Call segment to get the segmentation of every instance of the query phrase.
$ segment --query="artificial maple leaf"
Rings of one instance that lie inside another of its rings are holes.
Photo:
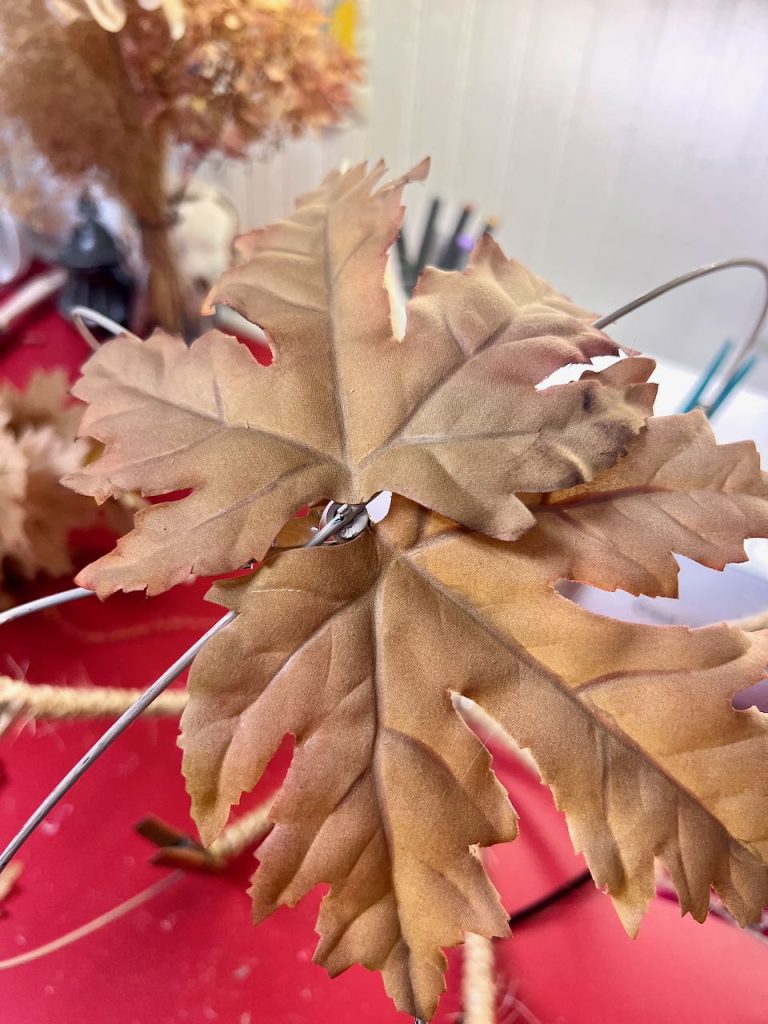
[[[262,557],[282,526],[300,506],[328,499],[358,503],[391,489],[473,528],[511,540],[533,525],[533,516],[514,492],[544,492],[588,480],[614,462],[650,415],[655,388],[646,382],[654,364],[632,357],[605,371],[559,387],[537,388],[554,369],[618,351],[612,340],[589,325],[592,318],[519,264],[506,259],[490,236],[483,239],[464,274],[426,270],[410,303],[404,340],[393,337],[388,296],[383,284],[387,252],[402,221],[401,193],[407,181],[423,177],[425,164],[392,184],[376,188],[384,172],[381,164],[367,174],[363,166],[329,178],[321,188],[301,200],[293,217],[246,239],[247,262],[224,275],[209,301],[228,304],[267,330],[276,356],[271,366],[260,366],[241,343],[216,331],[206,334],[188,348],[180,339],[158,332],[145,343],[125,336],[107,343],[89,361],[73,393],[89,403],[80,431],[104,442],[104,455],[65,482],[99,500],[131,490],[153,495],[191,489],[184,499],[153,506],[138,515],[134,532],[78,579],[102,597],[118,589],[158,592],[193,574],[221,573]]]
[[[294,904],[317,883],[331,884],[319,914],[317,959],[334,975],[356,962],[379,970],[400,1009],[430,1019],[443,987],[444,947],[460,943],[464,932],[505,935],[506,916],[482,867],[476,848],[514,838],[516,816],[491,772],[489,755],[452,708],[453,693],[479,703],[533,758],[566,814],[575,846],[584,853],[596,882],[610,892],[626,929],[633,934],[654,889],[654,856],[667,864],[684,910],[703,920],[712,884],[739,922],[757,919],[768,898],[768,716],[734,711],[731,695],[761,677],[768,658],[768,630],[749,634],[724,624],[700,629],[639,625],[596,616],[556,593],[561,578],[648,594],[675,593],[678,552],[714,568],[745,559],[743,539],[768,535],[768,483],[750,442],[718,447],[701,413],[651,420],[626,457],[592,483],[530,500],[535,525],[513,544],[489,539],[396,497],[386,520],[348,545],[280,553],[258,573],[214,585],[211,598],[239,614],[197,657],[190,678],[190,702],[181,720],[185,776],[202,838],[209,843],[224,826],[231,806],[255,784],[287,733],[297,739],[292,765],[273,809],[274,830],[261,846],[252,891],[257,922],[281,904]]]

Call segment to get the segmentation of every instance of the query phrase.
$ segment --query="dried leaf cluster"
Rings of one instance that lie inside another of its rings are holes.
[[[146,122],[161,124],[176,141],[188,144],[201,154],[216,148],[240,156],[252,142],[278,143],[285,134],[298,135],[309,128],[335,124],[351,105],[350,83],[359,79],[359,63],[346,53],[327,31],[327,20],[314,0],[166,0],[162,3],[151,0],[48,0],[53,10],[67,22],[86,14],[115,34],[132,86],[142,102]]]
[[[92,358],[74,392],[89,403],[80,430],[104,443],[103,456],[69,478],[72,486],[101,500],[135,488],[156,496],[184,488],[186,496],[145,508],[115,550],[85,570],[79,580],[104,596],[118,589],[162,591],[192,573],[225,573],[263,555],[282,525],[300,505],[331,499],[361,503],[383,488],[396,493],[389,517],[351,543],[276,553],[262,569],[213,586],[211,598],[239,614],[196,658],[182,727],[185,776],[202,837],[209,844],[226,824],[230,809],[257,781],[287,733],[296,739],[292,765],[272,812],[275,827],[261,847],[252,890],[257,921],[322,882],[331,886],[320,910],[318,959],[335,975],[355,962],[380,971],[397,1006],[416,1016],[431,1018],[443,987],[444,954],[466,934],[505,935],[506,918],[477,850],[515,837],[517,818],[481,744],[453,708],[456,693],[474,700],[534,757],[597,881],[610,893],[626,929],[633,935],[654,890],[654,857],[668,866],[684,911],[705,917],[711,885],[740,922],[756,920],[768,898],[768,718],[731,709],[730,697],[762,676],[768,657],[768,631],[747,633],[725,624],[694,630],[633,624],[593,615],[557,593],[561,579],[651,596],[676,594],[678,553],[716,569],[744,558],[744,538],[768,535],[768,484],[752,444],[718,446],[701,414],[652,419],[651,362],[633,355],[562,386],[539,387],[556,368],[618,351],[588,315],[484,239],[463,274],[426,269],[409,306],[405,337],[394,338],[383,280],[386,254],[402,221],[402,187],[426,169],[382,186],[382,166],[335,175],[300,201],[293,217],[243,240],[244,263],[223,276],[209,301],[229,304],[267,331],[276,359],[264,368],[233,338],[212,331],[187,349],[179,339],[158,332],[145,343],[119,337]]]
[[[81,410],[68,401],[68,381],[63,371],[38,371],[23,390],[8,384],[0,386],[0,604],[7,606],[15,601],[14,579],[31,580],[41,572],[56,577],[72,572],[73,566],[70,544],[70,532],[76,528],[86,528],[104,519],[91,501],[60,485],[60,477],[81,469],[91,446],[75,438]],[[114,528],[127,527],[127,515],[112,508],[109,523]]]

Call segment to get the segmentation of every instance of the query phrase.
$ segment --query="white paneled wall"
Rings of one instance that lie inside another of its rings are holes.
[[[409,224],[417,223],[433,190],[457,204],[471,199],[482,214],[500,217],[499,237],[508,254],[517,256],[586,306],[605,312],[669,276],[714,259],[736,255],[768,256],[768,0],[368,0],[366,119],[325,137],[292,143],[266,161],[220,167],[217,174],[239,204],[245,226],[263,223],[287,213],[295,195],[313,186],[324,172],[342,160],[383,157],[399,171],[428,153],[434,168],[427,187],[411,189]],[[647,350],[700,364],[727,333],[742,337],[756,308],[761,284],[746,270],[701,282],[624,322],[615,334]]]

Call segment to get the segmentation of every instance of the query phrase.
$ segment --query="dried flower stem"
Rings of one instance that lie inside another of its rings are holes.
[[[23,864],[19,861],[12,861],[5,869],[0,872],[0,905],[12,893],[19,878],[23,870]]]

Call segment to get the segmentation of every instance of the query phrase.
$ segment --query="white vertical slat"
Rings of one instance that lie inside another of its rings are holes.
[[[538,0],[524,0],[511,4],[506,0],[481,0],[476,8],[471,57],[467,64],[467,84],[461,103],[461,115],[456,122],[458,143],[454,157],[456,192],[479,204],[487,217],[500,213],[499,204],[515,148],[513,127],[522,81],[526,75],[530,33]]]
[[[420,54],[424,0],[391,0],[387,4],[372,0],[370,7],[370,55],[367,73],[370,84],[369,113],[370,122],[366,142],[368,159],[377,159],[383,156],[392,166],[403,167],[409,158],[409,150],[415,115],[420,100],[414,93],[417,80],[416,75]]]
[[[315,139],[290,144],[264,164],[255,163],[241,172],[219,169],[249,223],[271,220],[288,212],[295,194],[310,187],[338,161],[385,157],[393,171],[401,171],[424,154],[431,154],[434,171],[426,188],[411,188],[409,224],[418,224],[430,195],[437,191],[454,205],[472,200],[485,215],[500,215],[503,246],[590,308],[605,310],[673,274],[718,257],[751,254],[768,258],[768,201],[765,196],[768,165],[768,4],[765,0],[367,0],[367,124],[354,123]],[[759,286],[746,272],[692,287],[621,326],[615,333],[644,347],[699,364],[723,334],[744,332]]]

